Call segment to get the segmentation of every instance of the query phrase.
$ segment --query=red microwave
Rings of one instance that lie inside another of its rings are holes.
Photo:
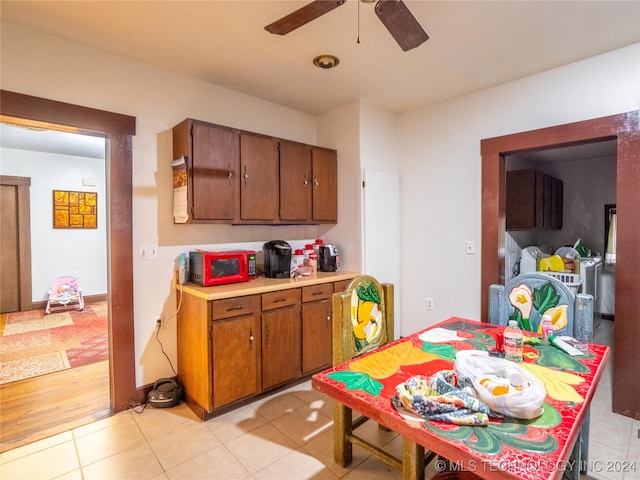
[[[234,283],[247,281],[256,278],[256,252],[252,250],[222,250],[220,251],[194,251],[189,253],[190,267],[190,280],[193,282],[203,286],[210,286]]]

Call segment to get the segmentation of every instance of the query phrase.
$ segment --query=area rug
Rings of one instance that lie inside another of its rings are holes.
[[[86,304],[84,311],[72,310],[45,315],[44,310],[10,313],[3,316],[0,327],[0,384],[6,383],[101,361],[108,359],[108,319],[106,302]]]

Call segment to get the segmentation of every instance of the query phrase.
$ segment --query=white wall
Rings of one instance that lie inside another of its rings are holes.
[[[640,109],[640,44],[632,46],[436,105],[404,114],[399,117],[402,247],[401,251],[402,317],[401,331],[404,335],[452,316],[480,318],[480,301],[485,292],[480,292],[480,255],[465,255],[465,240],[476,241],[476,252],[480,251],[481,221],[480,140],[487,138]],[[426,311],[424,299],[428,296],[434,298],[434,311]]]
[[[175,310],[176,304],[171,284],[177,256],[198,246],[215,246],[219,244],[238,244],[261,248],[263,242],[275,238],[289,240],[294,244],[319,237],[341,244],[343,236],[350,243],[359,236],[359,226],[348,223],[334,227],[337,234],[327,232],[328,227],[306,226],[289,227],[210,225],[174,225],[172,214],[172,186],[170,162],[173,158],[171,128],[188,117],[321,146],[334,147],[331,135],[325,135],[322,142],[317,141],[315,117],[231,90],[168,72],[3,21],[1,31],[2,89],[114,112],[136,117],[136,134],[133,141],[134,330],[137,386],[153,383],[157,378],[173,374],[155,339],[155,318],[161,314],[167,323],[160,334],[165,350],[176,366]],[[159,258],[154,260],[138,260],[137,251],[140,244],[159,244]],[[349,244],[345,257],[347,264],[355,257]],[[348,220],[351,214],[342,212],[340,216]]]
[[[105,159],[87,158],[6,148],[1,148],[0,152],[1,160],[0,174],[5,175],[29,177],[31,181],[30,192],[30,223],[32,243],[31,253],[32,265],[32,301],[37,302],[45,301],[48,297],[47,293],[52,281],[59,276],[73,276],[77,272],[84,296],[107,294],[107,270],[105,172]],[[53,229],[53,190],[64,190],[90,192],[96,192],[98,200],[98,221],[96,229]],[[95,179],[96,186],[84,186],[82,179]]]

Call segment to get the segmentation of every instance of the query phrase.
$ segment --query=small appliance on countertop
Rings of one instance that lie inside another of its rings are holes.
[[[268,278],[289,278],[291,274],[291,268],[292,248],[285,240],[272,240],[267,242],[263,246],[265,276]]]
[[[330,244],[320,244],[318,252],[319,256],[318,261],[318,271],[325,272],[333,272],[337,271],[340,267],[340,259],[338,249],[336,245]]]
[[[253,250],[230,250],[208,251],[196,250],[189,253],[190,280],[193,282],[202,286],[211,286],[242,282],[245,282],[256,278],[256,252]]]

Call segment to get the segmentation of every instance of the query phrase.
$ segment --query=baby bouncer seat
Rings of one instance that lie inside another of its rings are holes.
[[[52,283],[48,292],[48,299],[46,307],[45,314],[49,314],[53,310],[72,308],[76,308],[79,310],[84,310],[84,302],[82,294],[82,290],[76,277],[64,276],[55,279]]]

